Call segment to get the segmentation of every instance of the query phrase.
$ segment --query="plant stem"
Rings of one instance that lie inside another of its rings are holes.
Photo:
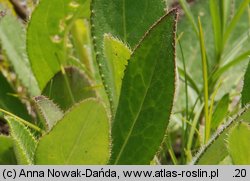
[[[210,129],[209,116],[208,99],[208,80],[207,63],[206,54],[205,45],[204,36],[200,19],[200,17],[198,17],[199,31],[199,35],[201,52],[202,64],[203,79],[204,93],[203,91],[204,96],[205,108],[204,106],[205,118],[205,136],[204,143],[207,143],[210,137]]]
[[[172,161],[174,165],[178,165],[178,161],[175,155],[174,150],[173,150],[170,136],[168,136],[167,139],[166,144],[167,142],[167,147],[169,148],[167,148]]]

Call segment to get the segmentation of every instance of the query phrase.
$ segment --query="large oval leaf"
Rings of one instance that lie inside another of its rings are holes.
[[[84,16],[84,6],[88,5],[87,0],[65,0],[61,1],[55,0],[42,0],[37,7],[33,13],[31,20],[28,27],[27,38],[27,45],[28,53],[33,71],[36,77],[39,86],[41,90],[42,90],[50,79],[60,70],[60,66],[66,64],[67,56],[67,51],[66,46],[69,26],[74,20],[80,16]]]
[[[157,151],[164,136],[168,123],[171,112],[174,97],[175,87],[175,42],[176,20],[177,13],[176,10],[172,10],[155,24],[145,36],[133,53],[126,69],[123,80],[119,102],[112,129],[113,146],[112,153],[113,151],[111,162],[113,164],[149,164]]]
[[[109,122],[108,118],[107,113],[104,107],[98,100],[94,99],[88,99],[71,108],[65,115],[63,119],[59,121],[57,125],[52,129],[50,133],[42,137],[40,141],[36,152],[35,163],[38,164],[106,164],[109,158],[110,151],[109,148],[110,143],[109,132]]]
[[[92,0],[92,12],[91,16],[92,26],[92,32],[96,51],[97,55],[97,59],[107,93],[108,93],[112,108],[115,109],[113,103],[118,101],[115,96],[116,88],[115,83],[113,79],[114,73],[104,54],[103,45],[104,47],[104,35],[109,33],[127,43],[134,49],[135,46],[144,34],[156,20],[164,14],[164,10],[165,6],[164,1],[160,0],[96,0]]]

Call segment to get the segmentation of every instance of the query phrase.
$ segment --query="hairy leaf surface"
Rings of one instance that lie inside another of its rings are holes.
[[[163,138],[167,127],[169,118],[171,113],[175,89],[175,48],[176,10],[173,10],[163,17],[148,31],[143,39],[133,53],[124,74],[119,102],[116,114],[114,120],[112,130],[113,147],[112,152],[113,152],[111,162],[113,164],[148,164],[153,158],[158,149]]]
[[[37,142],[33,135],[32,134],[25,125],[24,125],[13,118],[11,117],[7,117],[7,120],[9,124],[10,128],[11,136],[14,142],[15,153],[16,155],[18,164],[33,164],[34,160],[34,155],[37,144]]]
[[[62,110],[55,104],[53,104],[55,103],[44,96],[38,96],[36,97],[35,98],[35,102],[39,109],[44,119],[45,123],[46,130],[49,132],[56,123],[62,118],[64,114]]]
[[[35,164],[97,164],[106,164],[109,158],[110,151],[109,148],[110,144],[109,131],[109,122],[108,117],[106,111],[104,107],[98,100],[94,99],[87,99],[71,108],[65,115],[51,131],[51,132],[41,138],[36,153]]]
[[[114,99],[114,105],[115,109],[116,109],[120,94],[121,85],[122,83],[122,79],[124,75],[124,71],[125,69],[132,52],[129,48],[120,41],[109,34],[105,34],[104,37],[104,55],[107,61],[108,66],[110,67],[110,71],[112,72],[113,77],[111,77],[112,81],[114,84],[109,86],[115,86],[112,88],[115,92],[112,92]]]
[[[232,129],[229,135],[228,142],[229,155],[231,156],[234,165],[249,165],[250,163],[250,151],[249,147],[250,133],[250,128],[249,123],[247,124],[243,122],[242,124],[241,122],[233,128]]]
[[[160,18],[164,14],[164,10],[165,6],[164,2],[160,0],[119,0],[92,0],[92,12],[91,16],[92,26],[92,33],[96,51],[97,55],[97,60],[99,64],[100,71],[103,76],[103,81],[111,103],[112,108],[113,106],[113,101],[116,101],[115,95],[114,84],[112,67],[110,67],[108,61],[105,57],[103,48],[104,44],[104,34],[111,34],[126,43],[134,49],[138,42],[144,34],[156,20]]]
[[[241,121],[245,122],[249,124],[250,120],[250,112],[249,105],[247,105],[244,109],[240,111],[238,115],[233,118],[233,119],[228,121],[220,131],[214,135],[208,143],[208,144],[204,146],[196,156],[197,157],[193,160],[193,164],[206,165],[215,165],[219,163],[225,159],[228,155],[229,153],[227,145],[228,136],[232,129]]]

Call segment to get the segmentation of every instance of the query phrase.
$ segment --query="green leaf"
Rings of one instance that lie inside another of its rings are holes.
[[[249,62],[247,70],[245,74],[244,80],[244,84],[242,92],[242,104],[245,105],[248,103],[250,103],[250,64]]]
[[[216,0],[211,0],[209,1],[210,9],[210,13],[212,18],[213,30],[214,36],[215,48],[216,52],[215,52],[217,60],[218,59],[219,59],[221,55],[222,48],[223,26],[222,17],[224,16],[220,16],[221,7],[220,6],[220,2]]]
[[[24,104],[15,96],[16,94],[5,78],[0,71],[0,86],[1,84],[0,93],[0,108],[1,108],[14,114],[22,118],[27,120],[31,120],[31,118]]]
[[[230,103],[229,94],[225,94],[227,95],[224,95],[218,103],[213,113],[212,118],[211,124],[211,128],[215,130],[222,122],[226,116],[227,116],[229,103]]]
[[[241,123],[241,122],[235,126],[231,131],[228,138],[228,145],[229,153],[231,157],[234,164],[239,165],[249,165],[250,163],[250,151],[249,147],[250,133],[250,126],[246,123]]]
[[[116,101],[114,96],[116,92],[114,89],[115,85],[112,72],[108,62],[105,57],[103,48],[104,44],[104,34],[111,34],[115,37],[126,43],[134,49],[138,42],[145,33],[156,20],[164,14],[164,10],[165,6],[164,1],[160,0],[145,0],[141,1],[129,0],[92,0],[92,12],[91,16],[92,32],[93,39],[100,71],[106,91],[107,91],[111,105],[111,110],[114,110],[113,102]]]
[[[128,58],[129,59],[132,52],[131,51],[128,47],[119,40],[115,38],[111,35],[109,34],[105,34],[104,37],[104,55],[107,61],[108,66],[111,72],[112,76],[111,78],[113,83],[114,83],[112,88],[113,92],[114,104],[115,109],[116,109],[118,102],[120,94],[122,79],[124,75],[124,71],[128,62]]]
[[[86,76],[78,69],[74,67],[68,67],[62,70],[66,72],[59,71],[48,83],[44,89],[42,94],[46,96],[50,99],[52,100],[59,105],[59,107],[65,110],[69,109],[72,105],[84,99],[92,97],[96,97],[96,93],[89,80],[87,76]]]
[[[34,98],[36,104],[45,121],[45,126],[47,131],[49,132],[52,128],[64,115],[63,111],[55,104],[50,100],[44,96],[38,96]]]
[[[176,11],[175,9],[164,16],[148,31],[143,39],[133,53],[126,69],[123,80],[119,102],[117,110],[112,127],[112,133],[113,145],[111,163],[114,164],[149,164],[157,151],[163,139],[168,123],[172,108],[175,89],[175,68],[175,47]]]
[[[198,27],[195,22],[194,15],[193,17],[192,11],[189,6],[187,2],[185,1],[187,0],[179,0],[179,2],[187,17],[189,21],[192,26],[193,29],[197,36],[198,38],[199,34]]]
[[[43,90],[49,80],[60,70],[61,66],[67,64],[67,37],[69,32],[70,26],[77,18],[84,16],[82,13],[84,12],[84,6],[88,5],[87,0],[65,0],[61,1],[55,0],[42,0],[39,4],[33,13],[31,20],[28,27],[27,38],[27,44],[28,54],[31,62],[32,68],[38,82],[40,89]]]
[[[228,155],[229,154],[227,146],[227,142],[228,136],[232,129],[233,128],[241,121],[247,122],[249,125],[250,121],[250,105],[247,105],[244,109],[239,112],[239,114],[232,119],[228,121],[220,131],[215,134],[214,135],[206,145],[202,147],[200,151],[197,153],[196,157],[193,161],[192,164],[205,165],[214,165],[218,164],[225,159]]]
[[[229,24],[226,30],[225,30],[223,42],[224,44],[225,45],[228,39],[229,39],[231,34],[232,34],[232,32],[236,27],[236,26],[239,21],[245,10],[248,6],[250,2],[250,0],[242,0],[240,5],[238,9],[233,17],[233,18]]]
[[[8,58],[8,59],[13,66],[16,73],[18,77],[29,92],[32,96],[39,95],[41,91],[40,90],[38,86],[37,82],[31,70],[30,64],[26,53],[26,34],[24,28],[17,18],[13,16],[9,11],[4,18],[1,18],[0,25],[0,40],[2,47],[6,54]],[[2,7],[0,4],[0,9],[1,11]]]
[[[16,160],[14,151],[13,146],[13,141],[10,137],[2,135],[0,135],[0,165],[14,165],[16,164]]]
[[[36,152],[35,163],[38,164],[106,164],[109,158],[110,151],[109,124],[107,113],[103,105],[98,100],[94,99],[87,99],[73,107],[66,113],[63,119],[59,121],[57,125],[51,130],[51,132],[41,138]]]
[[[7,120],[10,127],[11,136],[14,142],[14,147],[17,160],[18,164],[33,164],[34,159],[34,155],[37,144],[37,142],[32,133],[28,130],[29,129],[17,120],[11,117],[6,117]]]
[[[202,26],[200,19],[200,17],[198,17],[198,18],[199,36],[201,53],[202,65],[203,83],[203,93],[204,103],[205,121],[205,135],[204,139],[206,144],[210,136],[210,123],[211,125],[209,118],[209,110],[208,101],[209,97],[208,82],[208,66],[207,68],[208,62],[206,54],[206,51],[204,34]]]

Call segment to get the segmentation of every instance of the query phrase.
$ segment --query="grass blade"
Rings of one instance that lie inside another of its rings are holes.
[[[208,75],[207,64],[206,53],[204,37],[201,23],[200,18],[198,18],[199,30],[200,45],[201,51],[202,61],[203,85],[203,93],[205,105],[204,104],[205,120],[205,138],[204,142],[206,143],[209,140],[210,136],[210,128],[209,115],[208,98]]]
[[[246,8],[248,8],[248,4],[250,3],[250,0],[243,0],[243,1],[240,6],[236,13],[235,14],[233,18],[229,24],[224,34],[223,43],[224,46],[227,42],[230,36],[238,21],[240,19]]]
[[[223,24],[221,19],[220,12],[219,8],[220,8],[217,0],[210,0],[210,12],[212,19],[213,28],[214,36],[215,48],[217,61],[221,59],[220,58],[222,52],[221,47],[222,49],[222,28]]]
[[[231,157],[234,165],[249,165],[250,163],[250,151],[249,147],[250,133],[250,128],[249,124],[243,122],[238,124],[233,128],[232,129],[228,137],[228,144],[229,154]]]
[[[185,12],[189,20],[192,25],[194,30],[196,33],[197,37],[199,37],[199,31],[197,26],[195,22],[195,20],[189,7],[186,1],[187,0],[179,0],[180,4]]]

